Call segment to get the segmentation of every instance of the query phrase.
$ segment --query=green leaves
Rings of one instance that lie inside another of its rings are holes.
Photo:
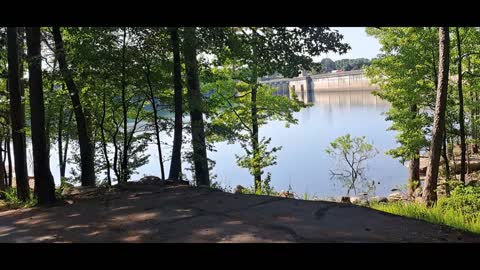
[[[337,160],[337,167],[331,171],[331,175],[332,179],[339,181],[343,187],[347,188],[347,196],[352,189],[357,195],[357,190],[363,189],[362,191],[368,192],[373,190],[375,187],[375,182],[371,183],[368,181],[365,175],[366,166],[365,164],[367,160],[373,158],[378,152],[378,150],[374,148],[372,144],[367,143],[365,136],[352,138],[349,133],[345,135],[337,138],[324,150],[333,158]]]
[[[371,65],[364,70],[372,82],[378,84],[381,90],[374,92],[374,94],[390,102],[391,107],[387,113],[387,120],[392,121],[390,129],[398,132],[397,139],[401,146],[386,152],[389,154],[404,161],[417,157],[419,150],[429,145],[426,139],[427,132],[432,122],[427,110],[433,108],[435,88],[438,44],[435,30],[428,28],[390,27],[381,29],[367,28],[367,33],[376,37],[382,46],[382,51],[386,54],[373,60]]]

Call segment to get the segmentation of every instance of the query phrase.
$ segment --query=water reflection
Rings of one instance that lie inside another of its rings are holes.
[[[296,192],[302,194],[306,192],[322,197],[343,195],[345,190],[334,185],[330,178],[329,170],[336,164],[325,153],[325,149],[335,138],[349,133],[353,136],[366,136],[368,141],[373,144],[381,152],[368,165],[368,175],[370,179],[380,183],[377,187],[377,194],[386,195],[393,186],[404,184],[407,174],[406,168],[396,160],[384,154],[385,151],[395,147],[395,133],[391,131],[386,131],[390,125],[383,114],[389,107],[389,103],[373,95],[370,90],[337,91],[335,92],[317,91],[302,92],[300,89],[297,94],[298,98],[304,102],[313,103],[312,107],[306,108],[295,114],[298,120],[298,125],[292,125],[290,129],[285,128],[283,123],[275,121],[260,128],[260,136],[272,137],[272,146],[283,146],[282,150],[278,154],[277,166],[267,168],[264,172],[272,172],[272,184],[278,189],[288,189],[290,185]],[[238,184],[251,186],[253,181],[247,170],[231,165],[235,163],[234,153],[243,154],[241,148],[237,145],[229,145],[222,143],[217,145],[218,152],[211,153],[210,157],[217,161],[215,172],[219,177],[220,182],[233,186]]]
[[[336,164],[326,155],[325,150],[331,141],[338,137],[349,133],[353,136],[366,136],[368,141],[382,152],[368,164],[367,177],[381,183],[377,187],[377,195],[387,195],[394,186],[406,183],[407,169],[396,160],[383,154],[387,150],[395,147],[395,133],[391,131],[386,131],[391,124],[384,120],[383,112],[387,111],[389,107],[388,103],[371,94],[371,91],[348,91],[326,92],[322,91],[298,93],[298,97],[315,105],[304,109],[294,115],[298,120],[298,124],[286,129],[283,122],[273,121],[260,128],[260,136],[272,137],[271,146],[282,146],[282,150],[277,153],[277,165],[265,169],[265,174],[269,171],[272,175],[272,185],[279,190],[286,190],[291,186],[295,192],[301,194],[305,192],[322,197],[343,195],[345,190],[335,185],[330,178],[329,170]],[[234,186],[239,184],[245,186],[252,186],[253,180],[247,169],[241,168],[237,166],[235,155],[244,155],[243,149],[237,144],[217,143],[215,152],[209,152],[207,156],[217,162],[212,174],[217,174],[217,181],[225,185]],[[131,179],[138,179],[145,175],[159,175],[158,153],[155,144],[150,144],[147,151],[150,156],[149,163],[138,169],[138,173],[133,175]],[[59,185],[58,161],[55,146],[51,148],[51,169],[57,183]],[[171,147],[163,146],[166,173],[168,174]],[[169,135],[162,133],[161,138],[170,144],[172,139]],[[70,163],[67,167],[67,177],[70,169]],[[184,149],[190,146],[184,144]],[[189,166],[184,164],[184,170]],[[187,170],[183,172],[192,175]]]

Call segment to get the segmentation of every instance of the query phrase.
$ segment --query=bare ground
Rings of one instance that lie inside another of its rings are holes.
[[[100,194],[96,192],[74,196],[55,206],[12,210],[0,210],[0,242],[186,242],[441,242],[480,242],[480,236],[421,221],[393,215],[354,205],[320,201],[307,201],[276,197],[264,196],[229,194],[205,188],[195,188],[186,186],[132,185],[127,188],[117,189]]]

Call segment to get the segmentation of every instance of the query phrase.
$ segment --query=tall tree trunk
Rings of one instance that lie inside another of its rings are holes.
[[[420,180],[420,160],[419,158],[415,158],[410,161],[409,168],[409,188],[408,195],[409,197],[413,196],[413,195],[415,191],[419,186]]]
[[[478,125],[475,125],[474,139],[476,139],[475,143],[474,144],[472,152],[475,154],[479,153],[479,147],[478,140],[480,140],[480,136],[479,127]],[[480,116],[480,110],[477,106],[477,108],[475,108],[475,118],[478,122],[478,120]],[[478,89],[475,93],[475,104],[480,104],[480,98],[479,100]]]
[[[0,191],[4,191],[6,188],[8,184],[8,179],[6,174],[4,158],[3,159],[2,152],[4,151],[2,145],[2,143],[4,142],[0,141]]]
[[[197,185],[204,185],[209,186],[210,184],[206,146],[203,117],[203,102],[200,90],[200,86],[198,74],[197,58],[197,44],[194,27],[186,27],[184,31],[184,53],[186,69],[188,94],[191,120],[192,139],[194,168],[195,172],[195,177]]]
[[[448,196],[450,191],[449,188],[448,181],[449,181],[451,176],[450,171],[450,166],[448,157],[447,152],[447,139],[446,128],[445,126],[443,143],[442,150],[442,154],[445,164],[445,174],[446,172],[445,179],[445,184],[444,182],[445,187],[445,191]]]
[[[125,27],[123,30],[123,35],[122,58],[122,71],[121,75],[122,93],[122,101],[123,123],[123,149],[122,153],[121,172],[121,182],[127,182],[128,176],[128,137],[128,125],[127,127],[128,121],[128,110],[126,98],[126,80],[125,76],[126,70],[126,35],[127,33]]]
[[[52,26],[55,44],[55,52],[61,73],[69,91],[74,110],[77,127],[80,148],[81,164],[81,180],[82,186],[95,186],[94,155],[94,151],[91,139],[88,134],[86,119],[81,103],[78,90],[73,79],[72,73],[67,64],[62,36],[59,27],[53,27]]]
[[[45,129],[47,145],[47,153],[50,158],[50,149],[51,147],[50,134],[52,119],[52,103],[48,103],[46,111],[46,125]],[[49,93],[53,93],[54,89],[54,81],[53,79],[50,85]],[[54,62],[54,68],[55,70],[55,66],[56,62]]]
[[[444,130],[444,138],[442,144],[442,154],[445,164],[446,180],[449,180],[451,175],[450,172],[450,166],[448,157],[447,152],[447,137],[446,130]]]
[[[17,189],[18,200],[25,201],[29,200],[30,193],[28,179],[28,175],[26,155],[25,122],[24,110],[22,110],[22,99],[20,83],[19,55],[18,36],[18,31],[17,27],[7,27],[8,64],[8,75],[10,99],[10,112],[12,131],[12,135],[14,155],[16,181]]]
[[[259,130],[257,114],[257,86],[253,86],[251,94],[251,101],[252,105],[251,109],[252,127],[251,141],[254,158],[254,160],[258,160],[259,150],[259,136],[258,132]],[[261,169],[257,162],[254,166],[254,181],[255,193],[261,190],[262,181],[261,180]]]
[[[174,133],[172,155],[170,166],[169,175],[169,180],[180,180],[181,174],[181,165],[182,167],[181,154],[182,139],[183,123],[182,119],[183,113],[182,103],[183,101],[183,91],[181,73],[181,67],[180,52],[178,32],[178,28],[173,28],[170,32],[171,40],[172,44],[173,58],[173,70],[174,92],[174,109],[175,113],[174,128]]]
[[[10,137],[11,131],[9,128],[8,133],[8,135],[6,139],[6,146],[8,165],[8,186],[11,187],[12,185],[13,175],[12,160],[11,156]]]
[[[436,192],[439,166],[441,148],[442,148],[443,133],[445,124],[445,114],[447,98],[450,50],[449,45],[449,31],[448,27],[439,27],[439,67],[438,86],[437,90],[432,139],[430,149],[430,161],[427,170],[425,182],[425,186],[423,192],[423,201],[429,206],[436,202],[437,196]]]
[[[64,178],[65,178],[65,174],[67,161],[69,144],[70,138],[70,134],[67,129],[64,147],[63,158],[63,162],[64,163],[60,164],[60,176]],[[66,127],[71,127],[71,124],[73,120],[73,117],[74,113],[72,112],[70,112],[68,120]]]
[[[108,185],[110,186],[112,185],[110,169],[111,168],[110,161],[108,155],[106,138],[105,135],[104,124],[106,113],[106,92],[105,88],[103,92],[102,105],[102,116],[100,126],[102,143],[105,161],[106,161],[107,169],[107,177]]]
[[[419,150],[417,150],[416,153],[416,157],[411,160],[409,166],[409,170],[408,197],[412,197],[415,191],[419,186],[420,182],[420,167]],[[412,112],[414,116],[412,117],[415,118],[418,112],[418,108],[415,104],[410,107],[410,112]]]
[[[47,150],[47,143],[45,131],[45,117],[43,89],[41,62],[41,36],[40,27],[26,27],[27,37],[29,80],[31,119],[31,127],[34,165],[35,187],[35,193],[38,198],[38,202],[41,204],[51,203],[55,201],[55,186],[53,177],[50,170],[49,158]]]
[[[459,27],[456,27],[456,42],[458,54],[458,67],[457,65],[458,73],[458,83],[459,105],[459,118],[460,128],[461,162],[461,169],[460,178],[461,182],[465,183],[466,161],[466,154],[465,129],[464,108],[464,104],[462,86],[462,60],[461,43],[460,38]]]
[[[165,180],[164,166],[163,162],[163,158],[162,154],[161,145],[160,130],[158,121],[158,110],[156,101],[155,96],[153,90],[153,86],[150,77],[150,65],[146,62],[146,67],[147,69],[145,73],[146,78],[149,89],[150,101],[153,107],[154,121],[155,133],[157,144],[157,148],[159,156],[159,161],[161,172],[161,180]]]
[[[60,177],[61,181],[63,180],[64,176],[63,174],[62,176],[62,165],[64,164],[63,155],[63,136],[64,116],[64,107],[60,105],[59,112],[58,125],[57,142],[59,162],[60,172]]]

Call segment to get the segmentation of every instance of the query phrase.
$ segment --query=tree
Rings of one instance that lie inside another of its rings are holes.
[[[448,82],[450,53],[450,44],[449,31],[448,27],[439,27],[439,51],[438,86],[436,98],[432,139],[430,149],[430,161],[427,170],[424,189],[422,195],[422,200],[429,206],[436,202],[437,196],[436,192],[440,153],[442,145],[445,118],[445,114],[447,99]]]
[[[20,82],[20,73],[23,72],[19,67],[19,58],[18,27],[7,27],[7,34],[8,58],[8,85],[10,97],[10,112],[12,132],[13,148],[14,154],[15,170],[17,189],[17,196],[20,201],[27,201],[30,197],[26,156],[25,122],[25,114],[22,103],[22,98]]]
[[[268,150],[271,138],[262,138],[259,142],[256,156],[252,151],[252,118],[251,110],[252,106],[251,89],[249,84],[244,81],[249,80],[241,75],[248,74],[248,69],[238,67],[234,64],[225,63],[220,67],[211,69],[213,77],[210,83],[205,84],[203,87],[204,92],[211,91],[213,92],[209,99],[208,103],[209,113],[211,120],[209,124],[209,140],[213,142],[222,141],[227,141],[231,143],[239,142],[246,154],[244,155],[236,155],[238,165],[249,170],[252,176],[258,173],[257,169],[260,169],[260,175],[263,175],[263,169],[276,164],[276,158],[273,154],[281,149],[281,147],[274,147]],[[274,95],[275,89],[265,85],[259,85],[256,100],[258,121],[257,122],[259,128],[271,120],[285,121],[286,126],[298,123],[293,114],[306,105],[296,99],[285,96]],[[256,192],[259,193],[266,188],[263,187],[265,181],[256,179],[262,183],[255,182]]]
[[[374,157],[379,152],[371,144],[367,143],[364,136],[351,138],[350,134],[348,134],[337,138],[332,142],[331,142],[329,147],[325,151],[333,158],[337,159],[338,165],[337,163],[338,168],[330,171],[332,178],[342,182],[343,187],[347,188],[347,196],[349,196],[351,190],[353,190],[355,195],[357,194],[357,190],[363,192],[369,193],[375,187],[374,180],[372,185],[367,179],[365,174],[366,172],[366,167],[365,162]]]
[[[392,121],[392,126],[388,129],[398,131],[396,138],[399,145],[396,149],[390,149],[387,153],[398,159],[403,163],[409,161],[408,193],[411,197],[415,190],[420,184],[420,151],[428,146],[427,134],[432,121],[428,111],[432,110],[434,97],[432,93],[436,86],[437,72],[436,68],[438,49],[435,40],[438,38],[433,28],[390,27],[388,28],[367,28],[367,33],[377,38],[382,46],[382,55],[372,61],[371,65],[365,69],[366,75],[372,82],[379,85],[380,90],[374,92],[374,94],[389,102],[391,106],[388,112],[386,120]]]
[[[39,27],[28,27],[26,30],[28,54],[29,66],[29,91],[31,114],[31,128],[34,164],[35,188],[35,192],[38,198],[39,204],[52,203],[55,201],[55,186],[53,177],[50,170],[49,157],[47,150],[47,141],[45,131],[45,119],[42,76],[41,60],[41,33]]]
[[[73,75],[66,61],[65,50],[61,32],[59,27],[54,27],[52,28],[55,44],[55,52],[63,78],[66,84],[70,94],[74,110],[80,147],[81,165],[81,180],[82,186],[95,186],[95,180],[94,157],[93,145],[87,129],[87,125],[84,112],[76,85],[73,78]]]
[[[183,102],[183,91],[181,75],[181,65],[179,39],[178,28],[171,28],[170,31],[171,41],[173,56],[173,70],[174,92],[174,113],[175,111],[174,134],[172,156],[170,165],[169,178],[171,180],[179,180],[181,176],[181,168],[182,164],[181,157],[182,135],[183,125],[182,118],[183,114],[183,110],[182,106]]]
[[[458,79],[457,83],[458,87],[459,105],[459,118],[460,128],[461,164],[461,169],[460,178],[461,182],[465,183],[466,163],[466,141],[465,130],[464,107],[464,101],[462,87],[463,82],[462,77],[462,48],[459,27],[455,27],[456,39],[456,44],[458,57],[456,60],[458,69],[457,73]]]
[[[259,128],[268,119],[282,118],[280,120],[294,121],[290,115],[296,109],[283,100],[278,104],[260,103],[260,99],[266,102],[269,88],[261,85],[257,79],[277,72],[285,77],[294,77],[298,75],[300,70],[310,70],[313,62],[312,57],[330,51],[345,53],[350,47],[346,44],[341,42],[343,36],[337,32],[325,27],[302,27],[298,28],[276,27],[235,27],[226,29],[223,33],[226,37],[225,45],[216,47],[214,52],[218,59],[217,63],[218,67],[229,63],[234,75],[231,79],[240,81],[244,83],[242,91],[238,91],[239,97],[248,98],[247,100],[239,98],[237,102],[244,102],[249,113],[243,116],[237,113],[236,117],[242,122],[248,139],[243,145],[247,155],[240,159],[240,164],[249,168],[254,179],[255,191],[259,192],[262,188],[262,168],[274,164],[275,159],[272,155],[278,148],[268,150],[267,146],[271,139],[266,138],[259,139]]]
[[[197,44],[196,29],[193,27],[186,27],[184,30],[184,41],[183,45],[187,79],[188,99],[190,112],[192,137],[193,155],[195,174],[195,180],[198,185],[204,185],[209,186],[210,182],[208,168],[208,162],[206,148],[203,115],[204,110],[202,96],[200,90],[200,86],[197,62]]]
[[[329,73],[334,70],[336,70],[336,66],[334,61],[329,58],[325,58],[321,60],[321,69],[322,73]]]

